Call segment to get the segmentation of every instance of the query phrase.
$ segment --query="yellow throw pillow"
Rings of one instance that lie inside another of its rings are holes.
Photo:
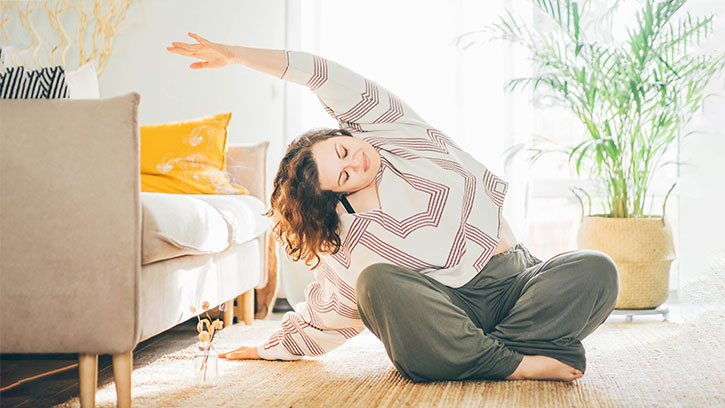
[[[143,192],[153,192],[187,194],[247,194],[247,189],[231,182],[226,171],[226,148],[227,126],[231,118],[232,113],[224,113],[209,117],[188,121],[144,126],[140,126],[141,142],[141,186]]]

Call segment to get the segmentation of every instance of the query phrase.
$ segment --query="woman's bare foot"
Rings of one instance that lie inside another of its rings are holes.
[[[582,377],[583,372],[553,358],[539,355],[534,356],[524,356],[521,362],[515,371],[505,379],[512,380],[547,380],[572,381]]]

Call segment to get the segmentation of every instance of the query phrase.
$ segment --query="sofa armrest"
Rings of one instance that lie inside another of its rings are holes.
[[[140,97],[136,92],[108,99],[0,100],[0,235],[0,350],[4,353],[82,353],[115,354],[131,351],[139,340],[138,319],[138,290],[141,262],[141,227],[138,108]]]
[[[253,144],[231,144],[227,145],[226,164],[227,171],[230,173],[231,181],[235,183],[243,186],[254,196],[266,203],[267,199],[266,194],[266,160],[269,143],[267,141]]]
[[[269,142],[265,141],[253,144],[231,144],[227,145],[226,166],[227,170],[230,174],[231,181],[247,188],[250,194],[260,199],[263,203],[267,203],[266,178],[266,160]],[[273,266],[276,268],[276,251],[268,247],[268,243],[271,238],[268,230],[260,239],[262,267],[262,279],[257,287],[268,287],[273,284],[276,289],[276,271],[270,272],[269,268]],[[274,281],[269,281],[273,275]]]

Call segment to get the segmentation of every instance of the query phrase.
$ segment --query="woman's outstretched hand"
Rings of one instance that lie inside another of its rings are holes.
[[[219,358],[224,358],[228,360],[234,360],[257,359],[261,359],[258,353],[256,347],[251,347],[243,346],[234,350],[224,353],[219,354]]]
[[[178,42],[172,42],[172,46],[167,48],[168,51],[176,54],[198,58],[202,60],[195,62],[190,65],[190,69],[215,68],[220,68],[233,63],[236,55],[234,46],[225,45],[211,42],[194,33],[188,33],[188,35],[197,41],[197,44],[193,44]]]

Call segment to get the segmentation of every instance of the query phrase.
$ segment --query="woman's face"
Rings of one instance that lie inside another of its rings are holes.
[[[312,146],[311,151],[319,173],[320,186],[322,190],[351,194],[371,185],[375,180],[381,164],[380,155],[374,147],[366,141],[351,136],[335,136],[319,142]]]

